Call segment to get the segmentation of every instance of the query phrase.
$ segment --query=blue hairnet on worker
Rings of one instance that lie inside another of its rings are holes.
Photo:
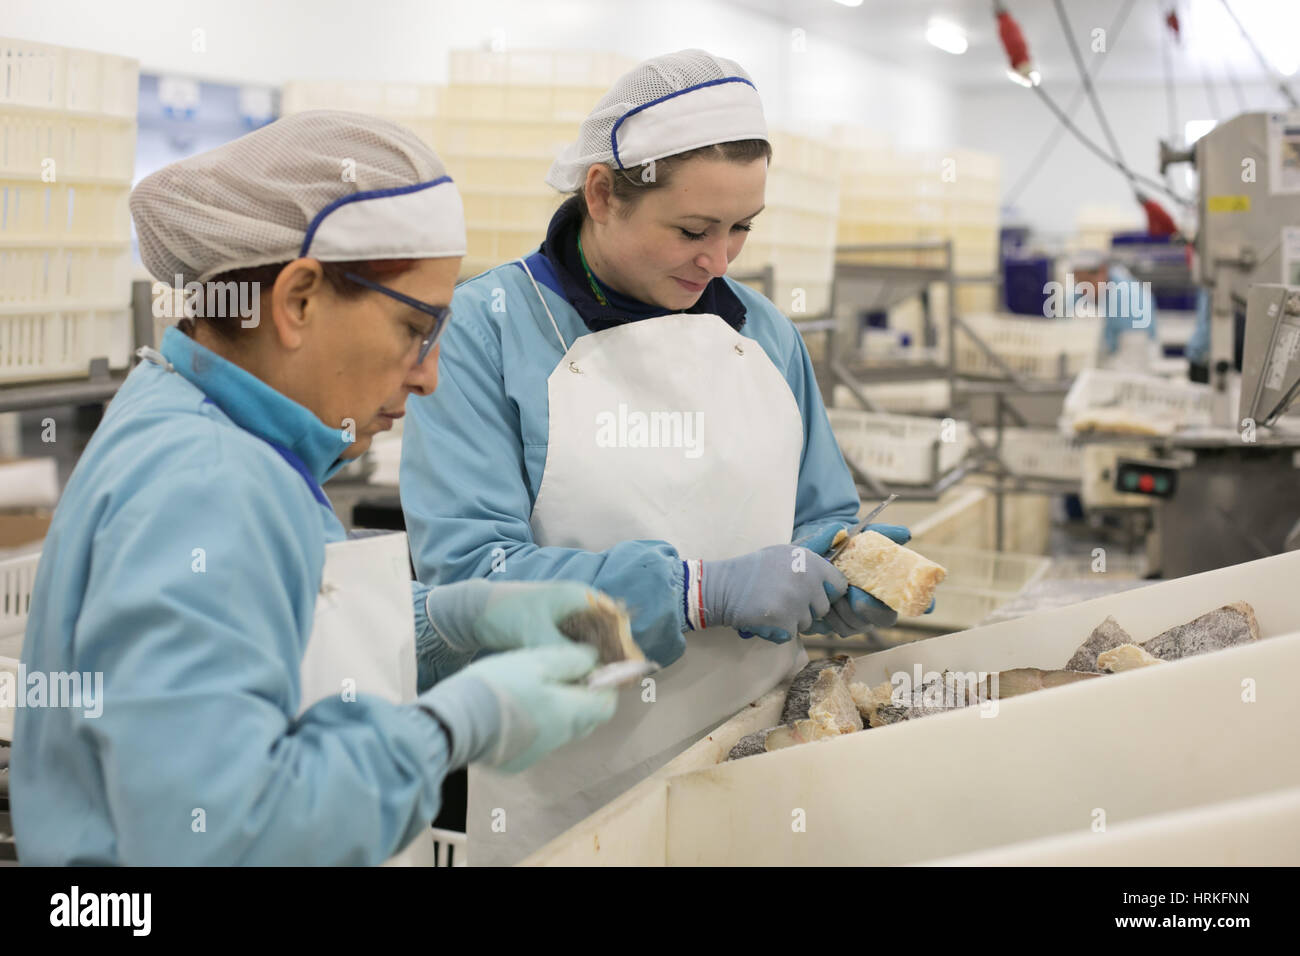
[[[1104,367],[1144,370],[1160,355],[1155,303],[1149,284],[1137,281],[1126,267],[1100,252],[1082,252],[1071,261],[1076,298],[1075,314],[1101,317],[1100,364]]]
[[[806,660],[799,632],[854,634],[896,621],[894,612],[855,588],[823,557],[837,532],[853,523],[860,507],[854,482],[831,432],[805,344],[792,322],[766,297],[724,275],[752,229],[761,229],[770,146],[760,96],[741,66],[697,49],[644,61],[613,84],[551,168],[546,182],[571,196],[559,207],[538,250],[458,286],[436,394],[414,400],[402,450],[401,497],[419,579],[431,583],[480,578],[581,580],[627,603],[638,645],[666,669],[641,685],[623,688],[616,719],[513,779],[471,767],[468,824],[471,864],[519,860],[660,766],[740,708],[774,687]],[[910,537],[904,527],[879,526],[901,543]]]
[[[575,685],[595,664],[595,649],[567,642],[555,624],[596,597],[583,584],[461,584],[431,589],[411,582],[404,534],[348,539],[320,485],[403,415],[407,394],[430,395],[437,384],[437,345],[466,241],[461,199],[436,156],[403,126],[357,114],[323,111],[288,117],[212,151],[172,164],[144,179],[130,197],[143,261],[156,278],[195,290],[183,328],[168,328],[159,351],[144,348],[73,472],[54,516],[37,571],[22,659],[27,674],[78,674],[103,690],[95,703],[17,709],[11,792],[18,855],[30,864],[360,864],[432,862],[431,826],[447,771],[474,761],[517,771],[611,717],[616,696]]]

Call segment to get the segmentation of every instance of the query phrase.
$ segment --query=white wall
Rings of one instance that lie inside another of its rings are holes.
[[[1074,230],[1079,209],[1086,205],[1111,205],[1130,214],[1134,228],[1145,226],[1145,219],[1121,173],[1105,164],[1066,132],[1042,169],[1018,198],[1016,218],[1043,232],[1060,234]],[[1056,119],[1032,92],[1007,82],[1004,87],[963,89],[959,96],[958,140],[962,145],[1001,154],[1004,199],[1038,152]],[[1169,113],[1164,85],[1104,84],[1097,86],[1100,101],[1126,161],[1136,172],[1158,179],[1158,139],[1169,139]],[[1204,84],[1174,86],[1179,137],[1187,120],[1216,118]],[[1252,110],[1279,109],[1284,105],[1280,95],[1273,87],[1242,83],[1243,102]],[[1105,138],[1086,98],[1074,115],[1075,126],[1105,147]],[[1243,111],[1231,86],[1214,88],[1221,120]],[[1054,100],[1064,109],[1073,97],[1076,87],[1058,83],[1051,91]],[[1174,182],[1183,195],[1189,195],[1181,167],[1173,167]],[[1168,211],[1176,215],[1176,205],[1156,195]]]
[[[612,50],[637,60],[684,47],[701,47],[738,61],[754,76],[774,126],[811,132],[841,121],[869,126],[904,144],[955,146],[954,93],[923,75],[867,58],[824,37],[808,35],[799,49],[787,27],[720,0],[511,0],[367,0],[6,0],[1,33],[16,37],[138,57],[144,69],[219,81],[277,86],[290,79],[338,79],[446,82],[449,49],[484,48],[497,33],[508,47]],[[192,50],[194,30],[204,30],[205,52]]]

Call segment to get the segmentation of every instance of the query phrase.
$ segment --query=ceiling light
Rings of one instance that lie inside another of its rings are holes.
[[[942,50],[955,55],[960,55],[968,49],[968,43],[965,33],[960,27],[950,22],[938,19],[932,19],[927,26],[925,36],[928,42]]]

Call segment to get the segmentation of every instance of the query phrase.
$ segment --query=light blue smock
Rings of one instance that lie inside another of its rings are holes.
[[[409,401],[400,473],[401,499],[418,579],[430,585],[488,576],[514,580],[574,579],[625,601],[631,613],[633,635],[647,656],[666,666],[685,652],[682,559],[691,559],[663,540],[628,540],[602,552],[534,544],[529,520],[546,464],[549,431],[547,379],[565,353],[535,288],[520,265],[508,262],[458,286],[452,301],[453,316],[442,341],[437,391]],[[804,436],[792,538],[800,539],[829,525],[851,525],[859,508],[856,487],[831,430],[805,344],[792,322],[761,294],[740,283],[723,278],[748,311],[741,333],[758,342],[787,382],[801,414]],[[590,333],[578,312],[546,282],[555,282],[548,261],[536,253],[528,261],[566,343]],[[765,462],[754,461],[753,481],[765,481]]]
[[[1193,332],[1185,346],[1184,354],[1190,363],[1202,365],[1208,364],[1211,340],[1210,318],[1211,302],[1209,290],[1203,287],[1197,290],[1196,314]]]
[[[102,715],[86,716],[84,708],[19,708],[10,773],[18,857],[27,864],[376,864],[392,856],[436,817],[449,756],[447,736],[424,711],[361,693],[353,703],[331,695],[300,715],[300,666],[312,626],[327,542],[347,537],[318,485],[341,465],[345,441],[311,412],[172,328],[160,349],[177,372],[144,361],[127,377],[71,476],[51,524],[38,569],[22,659],[28,672],[103,672]],[[430,628],[422,608],[426,587],[412,587],[423,687],[465,659],[430,655]]]
[[[1108,296],[1101,294],[1096,295],[1098,314],[1104,316],[1102,331],[1104,353],[1112,356],[1118,351],[1120,335],[1135,331],[1144,331],[1149,339],[1157,340],[1157,324],[1155,303],[1149,287],[1143,283],[1138,282],[1127,268],[1118,264],[1113,264],[1109,267],[1107,281],[1117,286],[1123,286],[1122,292],[1117,289],[1116,304],[1121,307],[1112,312],[1106,308]]]

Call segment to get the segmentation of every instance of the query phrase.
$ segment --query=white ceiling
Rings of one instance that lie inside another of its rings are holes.
[[[920,70],[951,86],[971,86],[1006,83],[1006,60],[997,32],[991,0],[867,0],[854,9],[831,0],[729,0],[732,4],[807,32],[810,52],[817,37],[826,37],[879,59]],[[1244,83],[1269,79],[1223,7],[1222,0],[1131,0],[1131,10],[1116,39],[1110,36],[1101,82],[1163,83],[1162,45],[1165,15],[1171,5],[1177,8],[1183,35],[1182,49],[1173,48],[1171,63],[1175,83],[1211,83],[1230,91],[1232,79]],[[1079,78],[1052,0],[1004,0],[1006,7],[1020,25],[1044,83],[1076,84]],[[1266,55],[1299,57],[1300,3],[1295,0],[1229,0],[1234,11]],[[1092,60],[1091,33],[1096,27],[1108,31],[1126,0],[1064,0],[1065,10],[1086,63]],[[924,31],[931,16],[943,17],[965,29],[970,48],[959,57],[940,51],[925,40]],[[1292,88],[1300,92],[1299,74],[1290,78]]]

